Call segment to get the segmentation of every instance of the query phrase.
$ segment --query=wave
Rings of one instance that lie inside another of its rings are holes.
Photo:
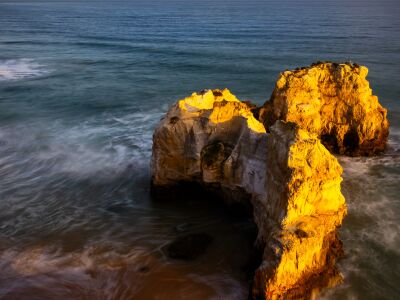
[[[20,236],[22,227],[40,231],[50,224],[60,230],[73,224],[73,220],[82,215],[89,205],[94,210],[131,199],[132,188],[135,187],[135,202],[145,197],[149,182],[149,167],[152,143],[152,130],[162,114],[160,110],[122,114],[104,114],[78,122],[77,120],[63,121],[34,121],[23,124],[0,127],[0,205],[0,209],[9,208],[3,216],[3,222],[0,227],[3,235],[10,237]],[[70,215],[62,217],[62,222],[58,222],[61,215],[68,210]],[[25,213],[21,214],[21,208]]]
[[[359,239],[359,243],[374,243],[381,251],[391,251],[400,255],[400,225],[398,222],[398,216],[400,212],[400,207],[397,196],[399,191],[398,183],[400,182],[400,130],[395,127],[391,129],[387,151],[382,155],[374,157],[363,157],[357,158],[341,157],[339,159],[344,169],[344,174],[343,191],[346,197],[349,207],[349,222],[353,223],[352,230],[347,232],[345,226],[343,230],[350,240]],[[355,222],[362,222],[359,229],[354,232],[354,226],[358,226]]]
[[[96,173],[96,178],[104,172],[107,177],[114,171],[121,171],[132,163],[145,169],[148,165],[151,153],[152,141],[152,130],[164,112],[160,109],[143,112],[138,112],[127,114],[114,114],[106,113],[78,122],[71,121],[67,122],[58,121],[36,122],[0,128],[0,166],[3,166],[0,173],[8,170],[5,165],[12,167],[14,164],[13,174],[7,174],[9,178],[18,178],[19,167],[24,166],[25,175],[29,168],[33,170],[37,167],[46,167],[48,172],[59,173],[69,173],[75,176],[92,176]]]
[[[0,81],[18,80],[20,79],[34,77],[42,75],[48,72],[44,69],[44,65],[40,64],[36,62],[32,59],[9,59],[7,60],[0,60]]]

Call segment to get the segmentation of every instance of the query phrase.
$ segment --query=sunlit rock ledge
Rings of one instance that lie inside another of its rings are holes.
[[[281,74],[270,101],[260,108],[239,100],[228,90],[204,90],[179,101],[171,107],[155,130],[153,137],[152,172],[152,190],[167,191],[184,183],[197,183],[205,189],[217,194],[228,205],[241,204],[251,207],[259,232],[254,246],[262,253],[261,263],[255,272],[250,296],[254,299],[300,299],[309,298],[322,288],[337,284],[342,279],[334,264],[343,251],[337,232],[347,211],[345,200],[340,189],[342,169],[337,160],[323,144],[335,152],[353,155],[376,153],[383,150],[386,142],[388,127],[385,110],[381,107],[365,82],[366,68],[347,64],[337,65],[329,63],[316,65],[297,71],[285,72]],[[349,145],[346,136],[356,134],[358,138]],[[326,135],[331,136],[321,140]]]

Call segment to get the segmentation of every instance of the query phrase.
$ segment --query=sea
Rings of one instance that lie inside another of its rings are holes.
[[[319,299],[400,299],[400,2],[387,0],[295,1],[220,0],[56,1],[0,1],[0,299],[247,299],[250,283],[245,268],[254,239],[252,232],[254,226],[249,219],[233,217],[216,203],[188,193],[183,200],[155,201],[150,194],[150,166],[153,130],[170,105],[195,91],[211,88],[228,88],[241,99],[261,104],[268,100],[280,72],[320,61],[351,61],[368,67],[370,85],[384,107],[388,109],[390,133],[387,151],[378,157],[338,157],[344,169],[342,188],[349,210],[340,232],[345,254],[338,264],[344,283],[321,293]],[[191,261],[169,259],[164,250],[166,245],[180,236],[199,232],[209,234],[213,241],[201,256]]]

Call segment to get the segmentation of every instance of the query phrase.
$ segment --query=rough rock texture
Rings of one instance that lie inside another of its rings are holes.
[[[173,105],[157,127],[153,136],[152,179],[153,186],[159,188],[172,186],[183,182],[197,182],[212,190],[216,191],[228,202],[240,202],[247,201],[253,192],[263,192],[264,188],[266,147],[265,130],[263,125],[254,118],[248,105],[240,101],[226,89],[224,90],[207,90],[193,94]]]
[[[264,249],[263,262],[256,272],[253,288],[253,299],[267,299],[280,298],[287,299],[300,298],[309,298],[316,288],[333,284],[332,280],[336,278],[338,274],[334,266],[336,258],[341,255],[341,244],[337,237],[336,231],[341,224],[346,211],[345,200],[340,190],[341,177],[342,169],[337,160],[319,141],[294,124],[277,121],[275,125],[271,127],[267,140],[266,174],[265,183],[266,197],[253,197],[254,217],[259,229],[259,233],[257,243]]]
[[[306,68],[297,69],[293,71],[286,71],[280,74],[270,100],[266,102],[260,112],[260,119],[268,128],[277,120],[291,121],[311,133],[315,133],[319,136],[326,147],[335,153],[351,155],[372,155],[384,150],[387,141],[389,124],[386,117],[387,111],[379,104],[377,96],[373,95],[366,77],[369,71],[366,67],[348,63],[341,64],[333,63],[318,63]]]
[[[329,285],[331,276],[337,274],[334,268],[335,259],[340,253],[340,243],[337,238],[336,229],[340,225],[346,210],[344,199],[340,191],[341,174],[342,170],[337,161],[318,140],[294,124],[277,121],[267,134],[263,125],[255,119],[249,106],[238,99],[226,90],[208,90],[193,94],[172,106],[155,131],[153,138],[152,175],[153,188],[167,188],[183,182],[196,182],[213,191],[218,191],[226,202],[246,202],[253,207],[254,218],[259,230],[256,243],[263,253],[263,260],[255,275],[252,295],[253,299],[259,299],[308,297],[315,288]]]

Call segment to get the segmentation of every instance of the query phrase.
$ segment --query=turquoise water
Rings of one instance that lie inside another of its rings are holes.
[[[340,263],[344,284],[325,293],[323,299],[396,299],[400,293],[400,84],[400,4],[396,1],[231,1],[199,2],[188,1],[60,2],[0,2],[0,267],[0,299],[186,299],[246,299],[249,284],[242,268],[249,253],[249,222],[232,219],[216,207],[190,198],[183,203],[156,203],[149,198],[149,165],[152,130],[172,102],[197,90],[227,87],[240,98],[262,103],[268,99],[280,71],[306,65],[319,60],[351,61],[368,66],[371,86],[389,112],[391,131],[388,151],[382,156],[374,158],[340,158],[345,170],[342,188],[349,206],[349,214],[341,230],[346,256]],[[171,261],[161,252],[162,247],[181,233],[177,228],[184,228],[188,232],[206,232],[214,236],[214,242],[203,256],[194,262]]]

